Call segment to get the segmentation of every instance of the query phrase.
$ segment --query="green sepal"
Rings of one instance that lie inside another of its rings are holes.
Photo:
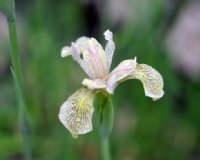
[[[99,131],[100,135],[103,139],[103,137],[108,137],[111,132],[113,128],[114,118],[114,111],[111,95],[107,94],[106,95],[101,93],[98,93],[97,97],[98,103],[98,107],[99,123]]]
[[[11,22],[15,21],[15,1],[13,0],[0,0],[0,11],[2,11],[6,17],[9,22]]]

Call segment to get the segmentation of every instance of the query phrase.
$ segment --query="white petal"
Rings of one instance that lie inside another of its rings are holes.
[[[108,30],[104,32],[105,39],[108,41],[106,45],[105,50],[107,58],[108,67],[110,70],[111,62],[112,64],[112,59],[114,54],[115,48],[115,43],[113,41],[113,35],[111,31]]]
[[[62,48],[61,53],[61,57],[66,57],[72,54],[70,53],[72,52],[71,49],[71,47],[66,46]]]
[[[105,52],[102,47],[97,41],[96,39],[92,38],[90,40],[86,41],[86,42],[81,48],[82,53],[83,55],[83,59],[86,64],[87,64],[88,70],[93,74],[90,77],[90,78],[95,79],[99,79],[103,78],[107,75],[109,71],[107,65],[107,61]]]
[[[143,84],[144,89],[145,93],[146,96],[150,97],[154,100],[156,100],[160,98],[164,95],[164,91],[163,90],[164,84],[163,79],[159,72],[150,66],[145,64],[138,64],[135,71],[132,75],[130,75],[129,79],[139,79]]]
[[[84,36],[83,36],[79,38],[78,38],[75,43],[77,43],[75,44],[79,46],[79,47],[85,43],[85,42],[91,38]]]
[[[145,93],[146,96],[150,97],[154,100],[156,100],[160,98],[164,95],[164,91],[163,90],[164,84],[163,79],[159,72],[150,66],[145,64],[137,64],[136,59],[136,58],[133,60],[126,60],[121,62],[111,73],[108,78],[107,83],[107,91],[112,94],[117,85],[122,82],[129,79],[136,79],[140,80],[143,84],[144,89]]]
[[[106,82],[104,80],[98,79],[90,80],[92,79],[85,79],[82,81],[82,85],[86,86],[88,89],[93,90],[102,89],[106,88]]]
[[[63,125],[69,130],[74,138],[77,138],[78,134],[84,134],[89,132],[92,131],[92,117],[94,110],[93,104],[95,93],[92,91],[86,88],[81,88],[68,98],[61,106],[60,111],[58,116]]]
[[[75,61],[79,62],[78,63],[91,79],[95,79],[104,78],[107,74],[108,76],[109,71],[106,54],[102,47],[98,42],[96,39],[92,38],[84,37],[80,37],[74,44],[73,42],[70,48],[71,48],[71,54]],[[63,54],[65,56],[65,51],[64,49]]]
[[[105,39],[108,41],[112,41],[113,35],[111,31],[110,30],[106,30],[104,33]]]
[[[129,76],[133,73],[136,67],[137,62],[136,61],[136,56],[135,59],[125,60],[120,63],[110,74],[107,81],[107,89],[108,93],[112,94],[114,91],[114,90],[118,84]]]
[[[83,56],[80,50],[80,46],[76,45],[78,44],[72,42],[71,48],[72,50],[72,56],[73,58],[80,66],[86,73],[89,77],[92,77],[95,73],[91,68],[91,66],[86,63],[83,59]]]

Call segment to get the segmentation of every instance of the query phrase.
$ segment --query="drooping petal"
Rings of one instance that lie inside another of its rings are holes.
[[[164,94],[163,88],[164,84],[163,79],[159,72],[150,66],[145,64],[137,64],[136,59],[136,58],[133,60],[127,60],[123,61],[112,71],[108,77],[107,84],[107,89],[106,87],[107,92],[111,93],[111,95],[114,91],[114,90],[118,84],[126,80],[132,79],[136,79],[140,80],[143,84],[144,89],[145,93],[146,96],[150,97],[154,100],[156,100],[162,97]]]
[[[77,138],[78,134],[84,134],[89,132],[92,131],[92,117],[94,110],[93,103],[95,94],[96,93],[86,88],[81,88],[78,90],[72,95],[61,105],[60,111],[58,116],[63,125],[69,130],[74,138]]]
[[[92,90],[103,89],[107,87],[106,84],[106,82],[104,80],[100,79],[95,79],[93,80],[89,79],[85,79],[82,81],[82,85],[86,86],[88,89]]]
[[[64,57],[67,55],[71,55],[69,53],[71,50],[71,54],[75,61],[79,62],[78,63],[91,79],[95,79],[104,78],[107,74],[108,76],[109,70],[108,63],[106,54],[104,50],[101,45],[100,45],[96,39],[92,38],[84,37],[80,37],[76,42],[71,45],[70,50],[68,47],[64,47],[61,52],[61,56]]]
[[[112,64],[112,59],[114,54],[115,48],[115,44],[113,40],[113,35],[111,31],[108,30],[104,32],[105,40],[106,38],[107,42],[105,49],[106,54],[108,63],[108,67],[110,71],[111,62]]]
[[[120,63],[110,74],[108,77],[107,82],[107,89],[106,89],[108,93],[113,94],[114,90],[118,84],[126,78],[133,73],[136,67],[137,62],[136,61],[136,56],[135,59],[125,60]]]
[[[163,79],[159,72],[150,66],[145,64],[138,64],[136,67],[136,68],[132,75],[131,75],[126,79],[136,79],[140,80],[143,84],[144,89],[145,93],[146,96],[150,97],[154,100],[156,100],[160,98],[164,95],[164,91],[163,90],[164,84]]]

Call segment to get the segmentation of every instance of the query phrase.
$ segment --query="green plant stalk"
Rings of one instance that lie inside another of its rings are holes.
[[[7,18],[7,22],[9,33],[10,42],[11,50],[11,56],[12,66],[11,70],[14,78],[15,88],[16,86],[16,91],[18,102],[18,114],[20,130],[22,135],[24,152],[24,159],[26,160],[30,160],[31,158],[31,150],[30,131],[25,103],[23,91],[21,68],[20,64],[20,60],[18,51],[17,38],[16,27],[15,14],[14,5],[14,1],[12,2],[13,6],[9,6],[13,8],[12,16],[6,16]]]
[[[110,150],[109,137],[107,136],[108,137],[103,137],[101,136],[100,144],[101,150],[101,156],[102,160],[111,160]]]
[[[13,69],[11,67],[12,74],[14,78],[15,86],[17,95],[18,103],[18,119],[19,123],[20,131],[22,135],[23,141],[24,159],[27,160],[31,160],[31,146],[30,129],[27,116],[27,113],[23,96],[22,90],[20,88],[19,82],[15,73]]]
[[[112,103],[112,99],[111,99],[110,95],[99,94],[98,97],[99,112],[100,116],[99,118],[100,122],[99,129],[100,138],[100,142],[101,156],[102,160],[111,160],[110,147],[109,140],[109,136],[112,130],[113,126],[114,116],[114,112]]]

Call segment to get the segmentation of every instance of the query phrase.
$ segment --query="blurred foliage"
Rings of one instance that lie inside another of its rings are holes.
[[[200,157],[200,115],[200,101],[199,97],[200,93],[200,80],[192,80],[172,67],[166,50],[163,44],[166,36],[177,15],[182,7],[187,4],[185,1],[170,1],[173,5],[172,9],[167,8],[169,0],[162,1],[158,0],[147,1],[143,0],[134,0],[129,2],[129,6],[134,10],[134,16],[129,17],[128,22],[114,23],[109,16],[109,10],[105,10],[104,0],[101,4],[94,3],[98,1],[64,0],[36,0],[32,1],[16,0],[17,15],[21,17],[21,33],[20,50],[22,61],[26,98],[31,124],[33,159],[38,160],[53,160],[57,159],[66,160],[99,160],[99,139],[97,131],[96,117],[94,113],[94,129],[91,133],[81,136],[75,141],[69,133],[62,125],[59,121],[57,116],[61,103],[65,101],[67,97],[80,87],[81,81],[86,75],[74,61],[70,58],[61,59],[60,54],[61,48],[82,35],[93,36],[105,45],[102,33],[108,28],[113,31],[116,48],[112,66],[116,66],[121,60],[131,58],[138,57],[138,62],[148,64],[154,67],[162,74],[165,84],[165,94],[163,98],[155,102],[144,96],[144,92],[140,81],[127,81],[118,87],[113,97],[114,101],[115,115],[115,126],[111,136],[111,148],[113,159],[118,160],[163,160],[168,159],[172,160],[197,159]],[[4,160],[15,160],[22,159],[22,144],[17,121],[17,109],[13,82],[10,70],[9,48],[9,44],[2,45],[3,40],[0,36],[0,131],[0,159]]]

